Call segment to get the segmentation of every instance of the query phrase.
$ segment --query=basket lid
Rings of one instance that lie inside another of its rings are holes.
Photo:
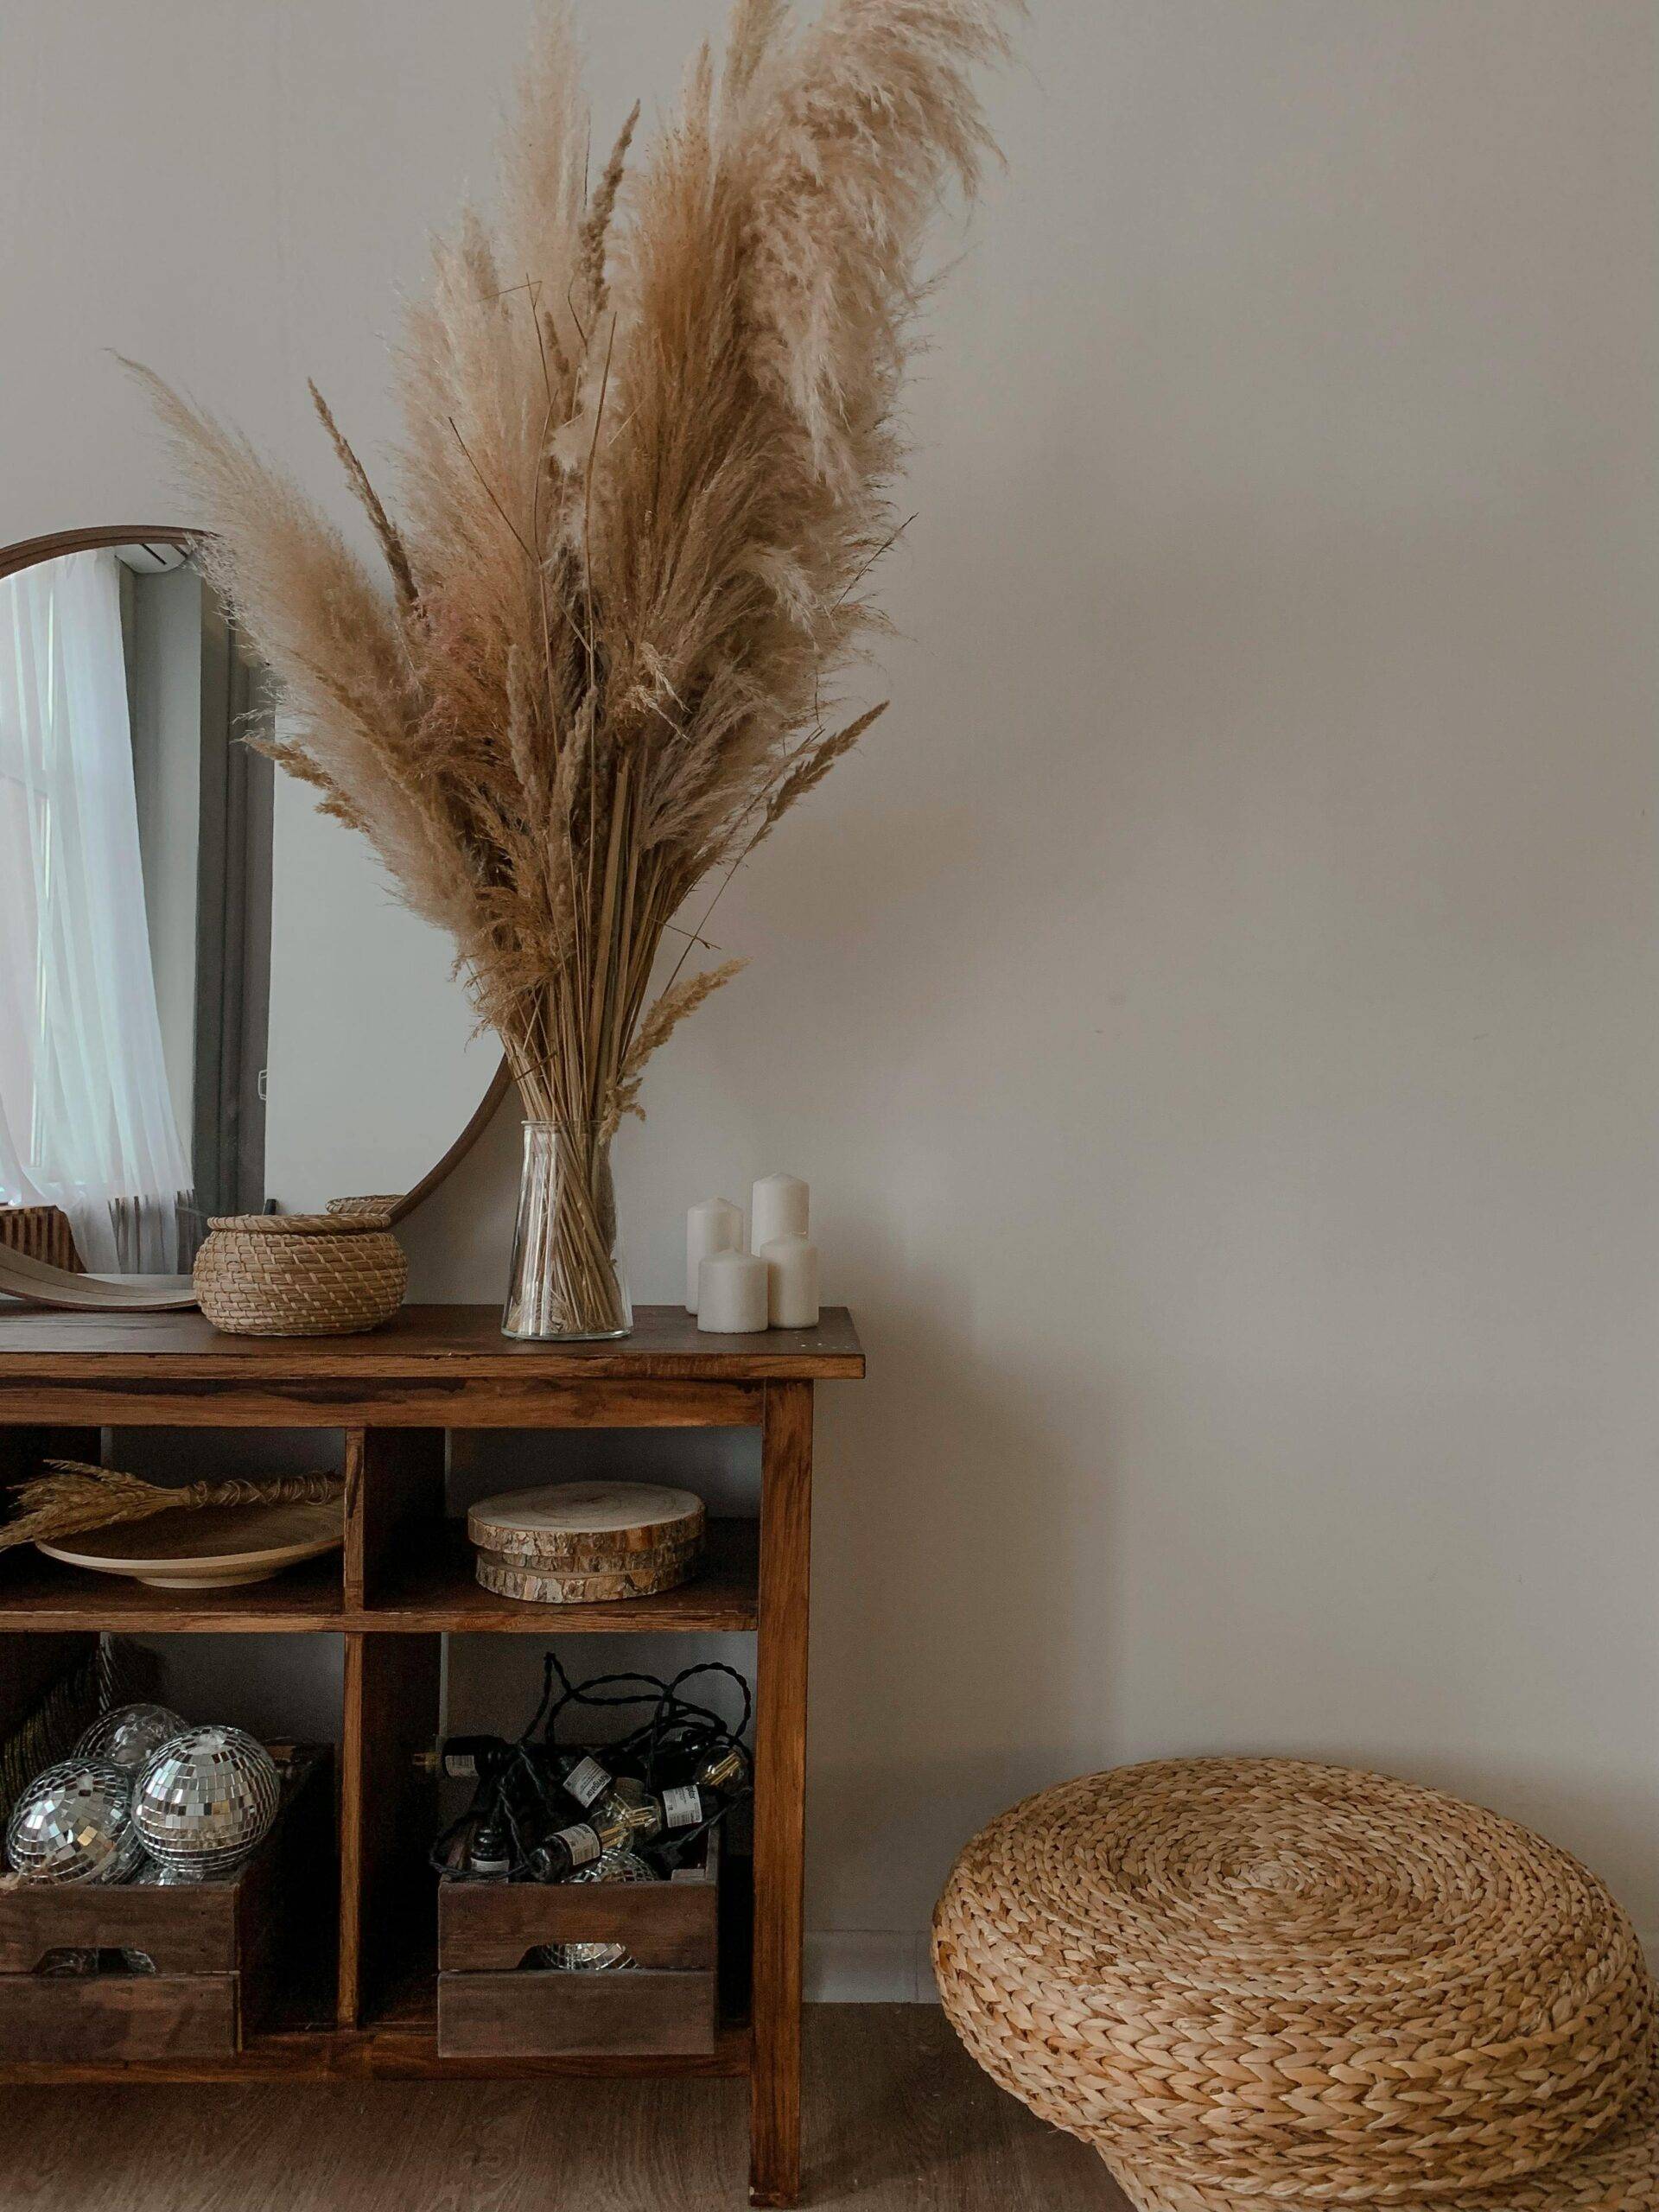
[[[340,1214],[307,1215],[249,1214],[208,1218],[209,1230],[266,1236],[324,1236],[336,1237],[385,1233],[389,1226],[385,1216]]]
[[[386,1193],[383,1194],[340,1196],[327,1201],[327,1212],[332,1217],[377,1217],[389,1221],[404,1201],[404,1193]]]

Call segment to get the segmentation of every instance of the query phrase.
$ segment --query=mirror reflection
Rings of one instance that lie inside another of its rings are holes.
[[[281,703],[175,537],[68,550],[0,576],[0,1243],[62,1266],[99,1273],[186,1273],[211,1216],[265,1210],[320,1211],[331,1198],[411,1190],[467,1126],[493,1078],[496,1053],[479,1039],[442,938],[396,906],[362,841],[315,815],[309,797],[244,739],[270,728]]]

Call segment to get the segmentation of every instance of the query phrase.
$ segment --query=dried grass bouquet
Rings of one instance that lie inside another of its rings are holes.
[[[482,1020],[499,1033],[531,1122],[558,1125],[560,1169],[524,1259],[543,1295],[509,1325],[532,1334],[618,1333],[629,1318],[614,1263],[607,1145],[655,1048],[741,962],[683,973],[702,922],[652,1000],[663,938],[697,884],[728,874],[868,728],[880,708],[838,726],[825,688],[878,618],[863,587],[895,529],[888,491],[901,451],[894,410],[914,327],[922,231],[949,181],[971,191],[989,143],[970,73],[1005,53],[1007,0],[833,0],[804,28],[781,0],[737,0],[722,61],[697,54],[678,106],[637,168],[627,162],[638,109],[590,188],[588,123],[567,9],[546,10],[505,147],[501,219],[493,233],[469,211],[454,238],[438,241],[429,294],[410,308],[399,364],[405,425],[394,518],[314,386],[316,409],[385,555],[389,593],[285,473],[144,370],[209,530],[203,565],[282,683],[285,719],[271,753],[373,846],[409,906],[450,932]]]

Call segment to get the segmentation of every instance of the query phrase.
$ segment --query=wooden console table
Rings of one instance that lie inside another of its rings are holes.
[[[346,1492],[345,1552],[251,1587],[188,1594],[105,1580],[52,1564],[29,1548],[0,1556],[0,1729],[12,1724],[92,1632],[338,1634],[343,1640],[338,1931],[330,2014],[278,2020],[226,2061],[11,2067],[10,2081],[531,2076],[575,2072],[747,2074],[752,2086],[752,2202],[790,2205],[798,2194],[803,1834],[813,1386],[862,1376],[865,1361],[845,1309],[827,1309],[817,1330],[704,1337],[679,1308],[644,1308],[624,1342],[555,1346],[503,1339],[495,1307],[407,1307],[380,1332],[353,1338],[260,1339],[219,1336],[198,1315],[0,1314],[0,1475],[16,1481],[51,1454],[95,1459],[106,1426],[340,1431]],[[512,1633],[543,1637],[662,1630],[753,1630],[757,1634],[753,1943],[749,2019],[724,2022],[713,2056],[460,2061],[437,2054],[424,1853],[436,1815],[409,1754],[436,1734],[442,1635]],[[475,1583],[463,1526],[444,1517],[446,1434],[452,1430],[680,1427],[758,1427],[763,1461],[759,1520],[712,1521],[704,1571],[679,1590],[631,1601],[558,1608],[493,1598]]]

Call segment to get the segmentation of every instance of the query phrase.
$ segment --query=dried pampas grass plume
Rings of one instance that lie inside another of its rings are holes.
[[[250,445],[142,368],[211,538],[203,564],[283,687],[279,760],[319,791],[321,807],[368,836],[408,905],[451,933],[482,1020],[499,1033],[531,1116],[585,1132],[592,1156],[637,1101],[647,1056],[740,963],[681,979],[701,924],[652,1004],[652,979],[675,916],[704,876],[730,873],[868,728],[880,708],[834,726],[828,690],[880,621],[866,582],[896,532],[889,491],[903,452],[896,410],[923,289],[923,234],[947,185],[972,194],[992,144],[974,87],[976,70],[1006,57],[1015,0],[832,0],[804,28],[783,0],[737,0],[723,58],[695,56],[679,106],[631,170],[636,108],[590,192],[588,128],[569,8],[544,6],[503,150],[501,217],[493,233],[472,212],[434,248],[430,285],[408,311],[398,363],[404,420],[393,513],[313,385],[314,404],[389,571],[385,591],[322,512]]]

